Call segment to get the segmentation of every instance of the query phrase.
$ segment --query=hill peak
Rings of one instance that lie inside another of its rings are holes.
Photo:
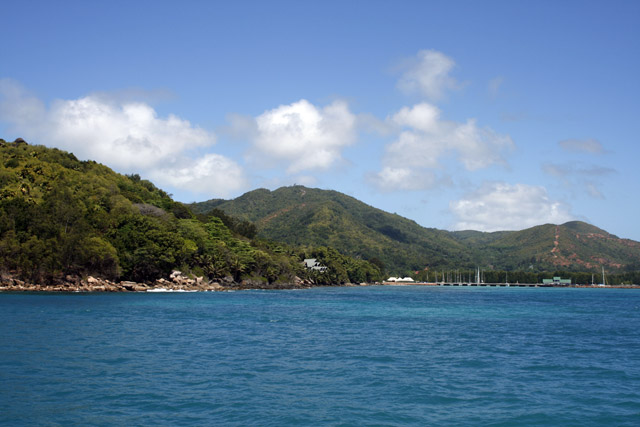
[[[630,242],[622,246],[620,239],[594,226],[581,221],[571,221],[561,225],[544,224],[518,231],[499,231],[489,233],[471,230],[453,232],[423,227],[411,220],[376,208],[340,192],[297,185],[270,190],[262,188],[248,192],[233,200],[214,203],[216,207],[235,217],[254,222],[258,230],[258,236],[297,245],[323,245],[335,247],[346,254],[365,259],[378,259],[398,273],[437,268],[474,268],[479,265],[508,269],[565,269],[582,270],[605,264],[617,269],[629,264],[640,263],[640,246],[636,249]],[[205,212],[211,201],[192,205],[195,211]],[[621,246],[627,247],[621,252]]]

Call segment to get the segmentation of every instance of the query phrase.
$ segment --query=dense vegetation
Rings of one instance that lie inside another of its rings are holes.
[[[465,246],[456,240],[446,231],[424,228],[409,219],[374,208],[339,192],[307,188],[302,186],[291,186],[272,191],[259,188],[231,201],[215,200],[191,205],[195,212],[207,212],[213,209],[221,210],[232,216],[253,222],[257,225],[258,236],[297,245],[321,245],[339,248],[343,253],[358,258],[374,261],[393,274],[408,274],[429,265],[452,267],[459,264],[474,265]]]
[[[212,279],[229,277],[236,281],[250,280],[268,283],[289,282],[296,276],[313,279],[317,283],[324,284],[380,280],[381,272],[377,265],[350,257],[324,246],[295,247],[263,239],[254,239],[256,228],[251,222],[234,218],[218,210],[195,216],[188,207],[172,200],[168,194],[136,175],[125,176],[93,161],[80,161],[72,154],[56,149],[30,145],[19,139],[11,143],[0,139],[0,269],[34,283],[40,283],[63,278],[68,275],[85,276],[90,275],[117,280],[149,281],[168,276],[173,269]],[[306,270],[300,261],[311,256],[330,267],[329,273],[313,273]]]
[[[73,154],[40,146],[29,145],[23,141],[7,142],[0,139],[0,273],[11,273],[36,284],[61,279],[68,275],[84,277],[90,275],[117,280],[151,281],[168,276],[173,269],[212,279],[226,278],[239,282],[245,280],[270,284],[291,282],[296,276],[322,284],[377,281],[388,275],[409,275],[422,280],[458,274],[468,278],[479,265],[489,281],[534,282],[557,275],[572,279],[574,283],[590,283],[592,274],[598,279],[602,266],[606,268],[610,284],[640,282],[640,243],[619,238],[588,224],[573,221],[559,226],[547,224],[516,232],[485,233],[474,231],[450,232],[422,227],[410,220],[374,208],[341,193],[296,186],[271,191],[258,189],[231,201],[217,200],[185,206],[137,175],[121,175],[93,161],[79,161]],[[316,258],[329,269],[323,273],[305,269],[301,263],[304,258]]]
[[[560,225],[545,224],[520,231],[505,231],[490,233],[471,231],[450,232],[422,227],[412,221],[394,214],[387,213],[338,192],[294,186],[271,191],[264,189],[254,190],[234,200],[213,200],[192,205],[194,211],[204,213],[214,209],[256,224],[257,236],[294,244],[326,245],[338,248],[345,254],[375,262],[384,267],[392,275],[413,275],[426,268],[432,271],[472,270],[478,267],[488,270],[501,270],[526,273],[549,272],[562,270],[574,273],[598,274],[602,266],[609,272],[630,273],[640,270],[640,243],[619,238],[591,225],[576,221]]]

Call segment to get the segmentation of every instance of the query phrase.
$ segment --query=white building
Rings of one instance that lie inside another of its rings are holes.
[[[414,282],[413,278],[407,277],[402,278],[398,277],[391,277],[387,279],[387,282],[400,282],[407,283]]]
[[[316,271],[325,272],[327,269],[327,267],[320,264],[317,260],[318,259],[305,259],[303,262],[306,268],[312,270]]]

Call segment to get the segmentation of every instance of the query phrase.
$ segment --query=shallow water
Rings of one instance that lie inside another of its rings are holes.
[[[113,294],[0,294],[0,424],[15,425],[426,425],[456,424],[477,425],[640,425],[640,290],[586,289],[441,288],[404,286],[400,287],[322,288],[299,291],[246,291],[229,293]]]

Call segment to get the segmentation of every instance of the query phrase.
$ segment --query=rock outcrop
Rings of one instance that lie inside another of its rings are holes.
[[[312,282],[295,277],[290,282],[282,283],[278,282],[272,283],[256,280],[246,279],[237,284],[232,277],[225,277],[218,280],[208,280],[203,277],[190,277],[177,270],[171,273],[168,278],[160,278],[151,283],[142,283],[127,281],[115,282],[105,279],[89,276],[85,278],[69,275],[62,279],[55,279],[45,284],[31,284],[18,279],[11,274],[0,274],[0,291],[39,292],[112,292],[181,291],[214,291],[260,289],[296,289],[309,288],[315,286]]]

